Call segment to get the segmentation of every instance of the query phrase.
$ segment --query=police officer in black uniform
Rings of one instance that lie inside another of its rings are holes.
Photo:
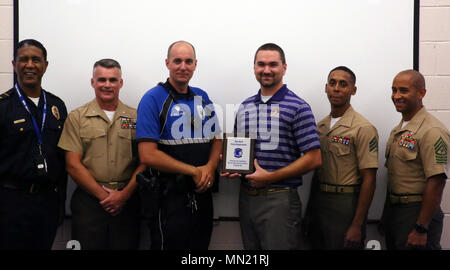
[[[0,249],[51,249],[56,233],[58,222],[62,220],[66,190],[67,176],[65,170],[64,153],[57,145],[67,115],[67,111],[64,103],[61,99],[41,88],[41,81],[48,65],[46,50],[42,44],[35,40],[23,40],[16,47],[12,63],[17,76],[17,82],[13,88],[0,96],[0,245]]]

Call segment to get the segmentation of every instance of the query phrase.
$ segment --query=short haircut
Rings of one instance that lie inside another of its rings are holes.
[[[353,84],[356,84],[356,76],[352,70],[345,66],[340,66],[336,67],[329,72],[328,77],[329,79],[329,77],[333,71],[340,70],[341,70],[348,73],[350,76]]]
[[[412,85],[417,89],[427,88],[426,87],[426,85],[424,76],[418,71],[411,69],[407,70],[405,70],[398,73],[396,77],[400,75],[408,75],[411,77],[412,81]]]
[[[177,44],[182,43],[187,44],[192,47],[194,54],[194,59],[196,59],[196,52],[194,46],[190,43],[186,41],[181,40],[179,41],[173,42],[169,47],[167,53],[167,59],[169,59],[170,53],[173,46]]]
[[[256,57],[259,51],[265,50],[272,51],[278,51],[282,62],[282,64],[286,64],[286,60],[284,52],[281,47],[276,44],[272,43],[267,43],[259,47],[255,54],[254,59],[254,63],[256,63]]]
[[[116,60],[112,59],[102,59],[94,63],[93,69],[94,69],[98,66],[100,66],[106,68],[119,68],[117,69],[121,70],[121,66],[120,65]]]
[[[21,41],[17,44],[17,45],[14,51],[14,59],[16,59],[18,52],[19,49],[26,46],[33,46],[38,48],[42,50],[42,53],[45,61],[47,61],[47,51],[43,45],[39,41],[32,39],[26,39]]]

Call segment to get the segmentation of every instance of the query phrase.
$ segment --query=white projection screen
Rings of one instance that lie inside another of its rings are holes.
[[[317,122],[329,113],[330,107],[324,91],[328,72],[333,68],[340,65],[348,66],[356,73],[358,90],[352,101],[353,107],[377,127],[379,134],[379,169],[377,175],[377,188],[368,218],[375,221],[381,217],[386,192],[387,172],[384,166],[385,145],[390,131],[400,120],[400,114],[396,112],[390,97],[392,79],[400,70],[418,68],[417,42],[419,1],[407,0],[322,0],[318,1],[310,0],[234,0],[222,1],[200,0],[185,1],[181,0],[152,1],[144,0],[17,0],[15,4],[15,41],[31,38],[41,41],[47,49],[49,66],[43,80],[43,88],[61,97],[70,111],[94,99],[94,92],[90,85],[93,62],[103,58],[114,58],[122,64],[124,83],[120,97],[123,102],[136,108],[144,93],[159,82],[167,80],[168,73],[164,62],[169,44],[182,39],[190,42],[196,47],[198,65],[191,84],[207,91],[214,103],[222,109],[223,129],[228,132],[232,129],[234,117],[233,106],[226,104],[238,104],[258,91],[259,86],[253,73],[253,59],[256,49],[261,45],[268,42],[276,43],[284,49],[287,60],[287,70],[284,80],[288,87],[310,104]],[[215,218],[238,218],[238,200],[239,180],[220,179],[219,192],[214,194]],[[308,199],[311,177],[311,172],[304,177],[304,185],[298,189],[305,208]],[[75,184],[70,181],[68,195],[69,200]]]

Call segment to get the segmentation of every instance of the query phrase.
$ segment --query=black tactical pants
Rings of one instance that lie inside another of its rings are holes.
[[[162,250],[207,250],[210,242],[213,222],[213,212],[212,195],[211,190],[201,193],[195,193],[192,188],[189,177],[182,179],[169,178],[165,177],[163,181],[162,193],[159,200],[159,211],[153,214],[149,215],[148,225],[150,230],[151,244],[151,249]],[[144,191],[140,196],[146,196]]]
[[[58,197],[55,189],[48,189],[30,193],[29,190],[12,189],[8,188],[0,187],[0,249],[19,250],[50,250],[56,235],[59,210]]]

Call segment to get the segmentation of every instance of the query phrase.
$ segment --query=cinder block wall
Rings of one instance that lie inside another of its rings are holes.
[[[420,50],[419,71],[425,75],[428,91],[424,100],[425,106],[429,110],[450,129],[450,0],[421,0],[420,17]],[[443,249],[450,249],[450,181],[447,179],[447,184],[445,189],[441,206],[445,214],[444,226],[444,230],[441,242]]]
[[[429,110],[446,124],[450,130],[450,0],[421,0],[420,17],[420,57],[419,68],[426,78],[428,91],[424,101],[427,108]],[[0,92],[3,92],[11,88],[13,84],[13,72],[11,62],[13,55],[13,0],[0,0]],[[442,247],[446,249],[450,249],[450,183],[447,183],[443,198],[442,205],[445,214],[446,214],[442,239]]]

